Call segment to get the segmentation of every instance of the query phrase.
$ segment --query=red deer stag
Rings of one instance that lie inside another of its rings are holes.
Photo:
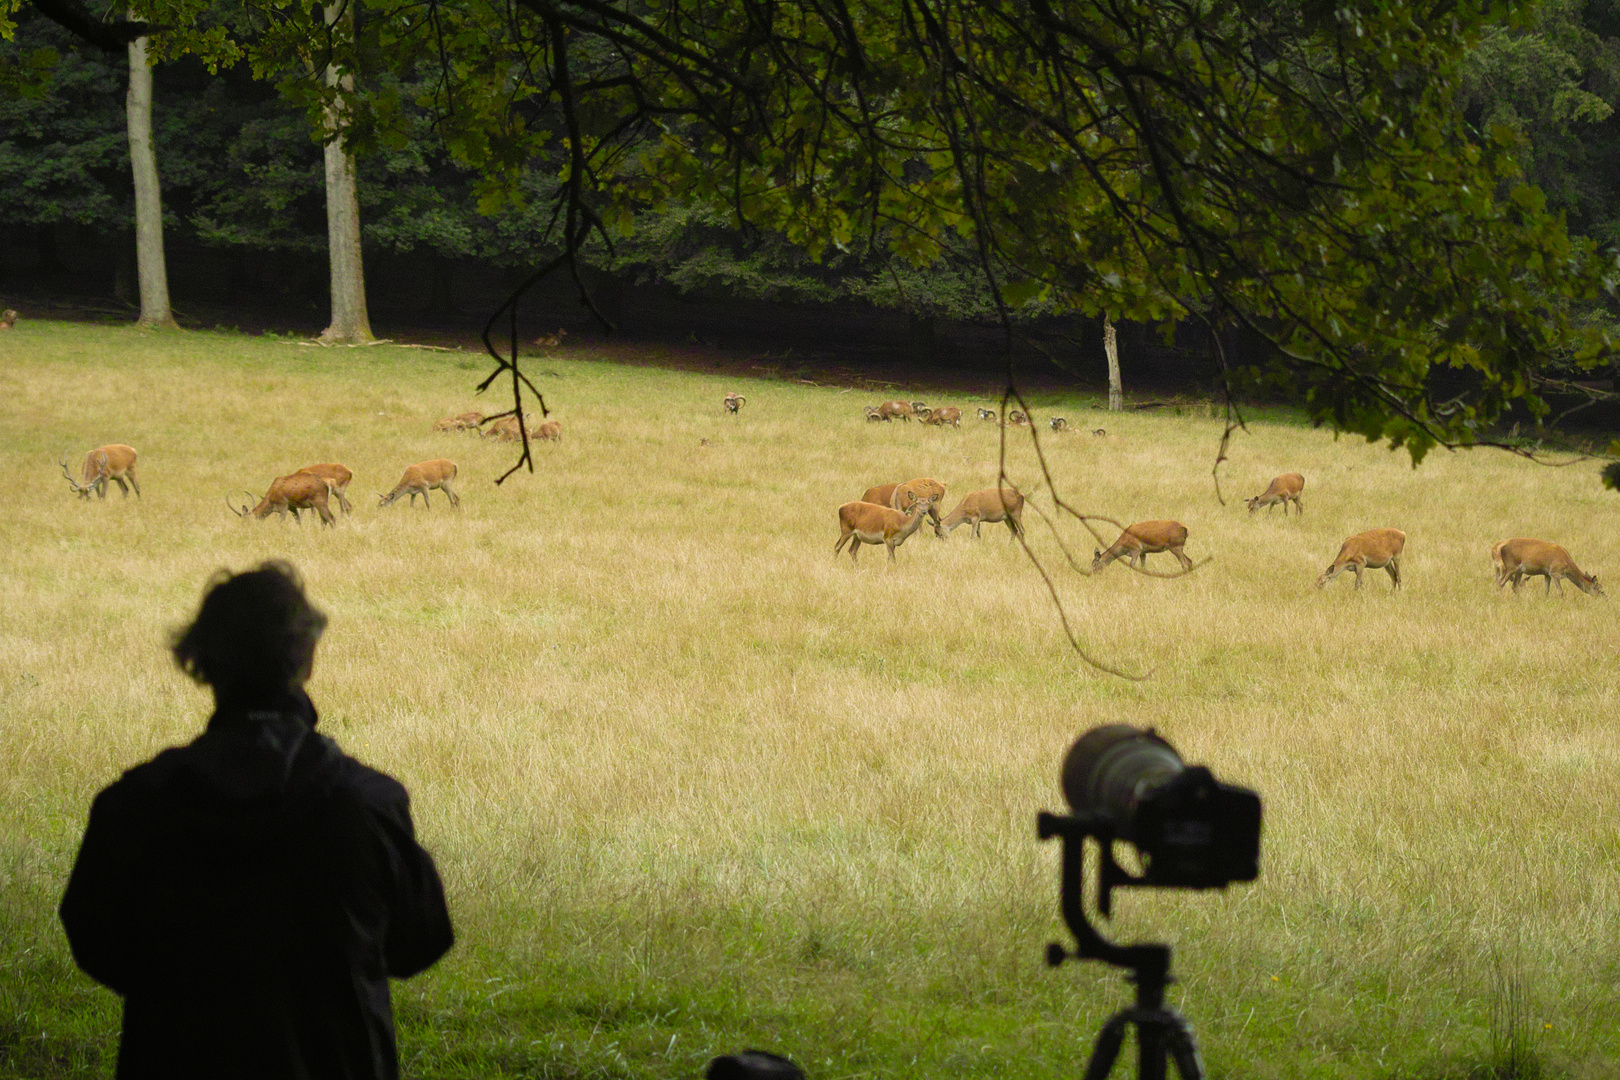
[[[335,519],[329,508],[329,498],[334,486],[326,477],[306,472],[300,472],[275,479],[257,505],[250,508],[245,505],[239,510],[227,499],[227,505],[243,519],[250,517],[261,520],[273,512],[284,519],[289,510],[301,525],[300,510],[313,510],[325,526],[335,526]]]
[[[1585,593],[1606,596],[1595,575],[1589,575],[1580,570],[1566,550],[1555,543],[1529,538],[1515,538],[1494,544],[1491,554],[1496,571],[1496,585],[1499,589],[1511,579],[1514,593],[1518,593],[1525,577],[1542,576],[1546,579],[1546,594],[1550,594],[1553,583],[1557,582],[1562,596],[1563,582],[1566,578]]]
[[[93,490],[101,498],[105,499],[109,479],[118,484],[126,498],[132,485],[137,496],[141,494],[135,471],[137,451],[124,444],[109,444],[88,452],[82,466],[82,484],[74,481],[69,471],[65,455],[60,462],[65,476],[76,494],[87,500]]]
[[[1155,520],[1136,523],[1128,527],[1106,551],[1096,549],[1091,569],[1093,573],[1099,572],[1110,563],[1124,556],[1133,568],[1145,569],[1146,555],[1168,551],[1176,557],[1184,571],[1192,570],[1193,564],[1183,551],[1188,535],[1188,529],[1179,522],[1167,520]]]
[[[1270,483],[1265,492],[1246,501],[1251,516],[1261,506],[1269,508],[1279,503],[1283,505],[1285,518],[1288,514],[1288,507],[1290,500],[1300,515],[1304,511],[1300,499],[1305,482],[1303,475],[1296,473],[1278,475]]]
[[[887,547],[891,563],[895,561],[895,549],[916,531],[933,505],[931,499],[922,499],[912,505],[908,513],[902,513],[892,508],[860,501],[843,504],[838,511],[841,535],[834,549],[835,558],[846,544],[850,545],[852,562],[856,561],[861,544],[882,544]]]
[[[1355,573],[1356,589],[1362,588],[1362,570],[1384,568],[1393,581],[1392,590],[1398,590],[1401,585],[1399,561],[1404,550],[1405,534],[1401,530],[1390,528],[1379,528],[1360,533],[1346,539],[1334,561],[1317,579],[1316,586],[1320,588],[1348,568]]]
[[[1022,535],[1021,515],[1025,500],[1021,493],[1008,489],[986,489],[969,493],[953,511],[946,515],[936,527],[936,533],[943,538],[961,524],[972,524],[972,537],[979,538],[981,522],[1006,523],[1014,539]]]
[[[422,496],[425,509],[430,506],[428,491],[434,488],[440,489],[449,499],[453,507],[459,508],[459,498],[451,489],[450,484],[457,474],[457,465],[445,459],[435,459],[413,465],[406,469],[401,480],[388,495],[379,494],[380,507],[386,507],[409,493],[411,507],[418,493]]]

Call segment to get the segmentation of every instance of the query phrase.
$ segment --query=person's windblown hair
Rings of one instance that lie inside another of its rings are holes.
[[[175,635],[172,648],[177,665],[194,681],[230,691],[281,691],[306,678],[314,649],[327,623],[326,616],[307,601],[298,572],[284,560],[268,560],[255,569],[234,575],[223,569],[211,579],[195,621]]]

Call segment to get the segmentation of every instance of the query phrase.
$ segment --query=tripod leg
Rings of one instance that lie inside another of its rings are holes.
[[[1189,1025],[1183,1017],[1172,1013],[1168,1019],[1166,1040],[1169,1052],[1176,1065],[1182,1080],[1203,1080],[1204,1075],[1200,1056]]]
[[[1093,1052],[1084,1074],[1084,1080],[1106,1080],[1114,1065],[1122,1044],[1129,1014],[1122,1012],[1108,1020],[1099,1033]]]

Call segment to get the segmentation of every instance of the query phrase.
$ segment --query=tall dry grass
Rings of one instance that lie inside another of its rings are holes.
[[[1601,578],[1620,565],[1613,504],[1588,465],[1555,471],[1497,453],[1436,454],[1414,471],[1402,455],[1284,422],[1259,423],[1234,442],[1220,506],[1208,477],[1221,423],[1205,416],[1110,415],[1107,437],[1046,435],[1054,483],[1073,504],[1126,522],[1167,516],[1187,523],[1199,571],[1181,580],[1073,573],[1032,509],[1024,520],[1087,649],[1146,680],[1101,676],[1067,648],[1042,580],[1000,525],[940,543],[921,530],[888,566],[881,548],[834,560],[837,506],[875,483],[933,475],[956,497],[995,482],[999,432],[969,419],[959,431],[863,422],[861,393],[607,365],[578,350],[536,363],[564,440],[537,448],[538,471],[493,487],[513,451],[427,427],[474,404],[477,357],[397,349],[325,350],[223,334],[169,335],[34,322],[0,342],[0,888],[13,947],[0,975],[0,1025],[0,1062],[44,1073],[98,1060],[117,1024],[107,996],[83,982],[51,989],[67,961],[50,917],[92,794],[130,764],[199,731],[209,705],[169,664],[163,646],[215,568],[291,558],[332,620],[311,688],[329,735],[410,786],[421,833],[442,864],[462,938],[452,958],[401,993],[408,1059],[418,1075],[694,1075],[706,1055],[765,1040],[808,1062],[816,1075],[1067,1075],[1128,989],[1106,972],[1040,966],[1055,920],[1055,853],[1034,840],[1035,810],[1057,807],[1056,766],[1075,735],[1104,721],[1155,725],[1189,758],[1264,794],[1263,877],[1223,894],[1127,894],[1118,901],[1118,934],[1176,944],[1177,1001],[1193,1021],[1215,1076],[1450,1076],[1511,1053],[1582,1078],[1620,1072],[1620,840],[1615,608],[1596,597],[1493,590],[1488,547],[1509,535],[1556,539]],[[333,529],[236,520],[221,496],[322,459],[349,464],[356,512]],[[78,502],[61,479],[56,459],[113,440],[138,447],[144,498]],[[1383,573],[1311,588],[1345,536],[1378,525],[1406,530],[1405,588],[1393,596]],[[408,463],[444,455],[460,463],[462,511],[375,507]],[[1239,501],[1285,470],[1307,476],[1304,517],[1246,513]],[[1051,512],[1026,433],[1006,444],[1009,475]],[[1086,562],[1095,543],[1070,521],[1059,532]],[[1050,398],[1037,413],[1086,414],[1085,400]],[[748,394],[740,417],[721,414],[726,389]],[[44,1057],[20,1050],[42,1024]]]

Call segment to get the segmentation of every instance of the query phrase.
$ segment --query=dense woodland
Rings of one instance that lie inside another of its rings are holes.
[[[890,313],[925,360],[939,355],[937,328],[980,326],[1067,356],[1097,352],[1104,318],[1123,324],[1139,357],[1155,343],[1190,343],[1225,389],[1299,399],[1318,421],[1411,447],[1480,440],[1507,415],[1542,415],[1551,380],[1611,378],[1608,341],[1620,216],[1620,8],[1606,0],[1497,4],[1215,5],[1148,0],[1105,8],[1027,3],[870,5],[693,0],[681,4],[505,2],[307,6],[155,0],[126,14],[151,22],[154,140],[178,307],[203,299],[307,313],[327,303],[328,187],[322,156],[352,159],[371,302],[426,322],[479,323],[532,268],[554,268],[534,302],[571,305],[577,327],[625,322],[625,289],[734,302],[824,305],[846,327],[853,311]],[[0,267],[7,289],[137,296],[125,43],[147,26],[64,1],[13,3],[0,55]]]

